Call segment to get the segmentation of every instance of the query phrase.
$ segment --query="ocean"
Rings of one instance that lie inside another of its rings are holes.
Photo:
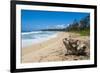
[[[21,36],[22,40],[22,48],[25,47],[29,46],[33,44],[40,43],[47,40],[51,38],[53,38],[57,36],[57,32],[55,31],[33,31],[31,32],[22,32]]]

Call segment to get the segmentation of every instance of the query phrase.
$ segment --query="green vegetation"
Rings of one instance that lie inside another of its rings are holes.
[[[86,30],[79,31],[79,34],[82,36],[89,36],[90,34],[90,29],[86,29]]]
[[[81,35],[82,36],[89,36],[90,34],[90,29],[84,29],[86,30],[75,31],[71,30],[73,31],[68,31],[70,32],[77,33]]]
[[[73,24],[68,24],[70,25],[66,27],[61,29],[56,28],[54,29],[44,29],[41,31],[60,31],[69,32],[78,33],[82,36],[89,36],[90,34],[90,16],[89,15],[83,18],[78,21],[76,19],[71,23]]]
[[[73,23],[69,25],[66,29],[67,31],[71,32],[78,33],[82,36],[89,36],[90,34],[90,16],[87,16],[83,18],[79,21],[74,20]]]

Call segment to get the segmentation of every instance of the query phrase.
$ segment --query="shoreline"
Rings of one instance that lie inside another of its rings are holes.
[[[58,32],[54,33],[50,35],[48,35],[44,36],[43,34],[44,37],[39,36],[41,37],[36,36],[38,37],[34,36],[37,38],[35,38],[31,39],[33,38],[29,39],[22,39],[22,48],[28,47],[32,45],[41,43],[45,41],[49,41],[47,40],[54,38],[58,36]],[[26,33],[25,32],[25,34],[26,34]]]
[[[71,34],[72,38],[73,38],[81,40],[86,40],[90,38],[86,36],[81,36],[81,38],[79,34],[78,34],[66,32],[58,32],[57,37],[52,38],[48,40],[41,42],[43,43],[34,44],[30,46],[23,48],[22,49],[22,63],[26,63],[37,62],[43,62],[47,61],[45,62],[56,61],[63,61],[68,59],[63,55],[67,52],[65,51],[67,51],[62,41],[64,38],[68,38]],[[74,57],[73,58],[71,57],[70,59],[70,56],[68,60],[72,60]],[[76,58],[78,58],[77,56]]]

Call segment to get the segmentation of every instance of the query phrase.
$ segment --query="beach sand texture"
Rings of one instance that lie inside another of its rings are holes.
[[[89,40],[89,36],[80,36],[79,34],[66,32],[59,32],[57,36],[58,37],[52,38],[41,43],[35,44],[32,45],[24,48],[22,48],[21,52],[22,54],[21,59],[22,63],[28,63],[41,62],[45,62],[60,61],[64,61],[79,60],[87,60],[89,59],[89,55],[88,56],[83,56],[69,55],[65,56],[65,55],[67,51],[64,44],[63,43],[63,39],[69,37],[71,34],[71,36],[73,39],[77,39],[83,41],[87,41],[87,43],[91,43],[90,42],[86,40]],[[86,50],[88,54],[89,54],[90,50],[88,47],[87,50]]]

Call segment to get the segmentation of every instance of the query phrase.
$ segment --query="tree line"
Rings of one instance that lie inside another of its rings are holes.
[[[79,31],[83,30],[90,29],[90,16],[89,15],[83,18],[78,21],[75,19],[72,24],[69,25],[66,29],[66,31]]]
[[[83,18],[81,18],[78,22],[75,18],[74,21],[70,24],[68,24],[70,25],[66,27],[61,29],[55,29],[57,28],[53,29],[42,29],[42,31],[66,31],[64,32],[68,31],[66,32],[71,31],[79,31],[86,30],[90,30],[90,16],[89,15]]]

